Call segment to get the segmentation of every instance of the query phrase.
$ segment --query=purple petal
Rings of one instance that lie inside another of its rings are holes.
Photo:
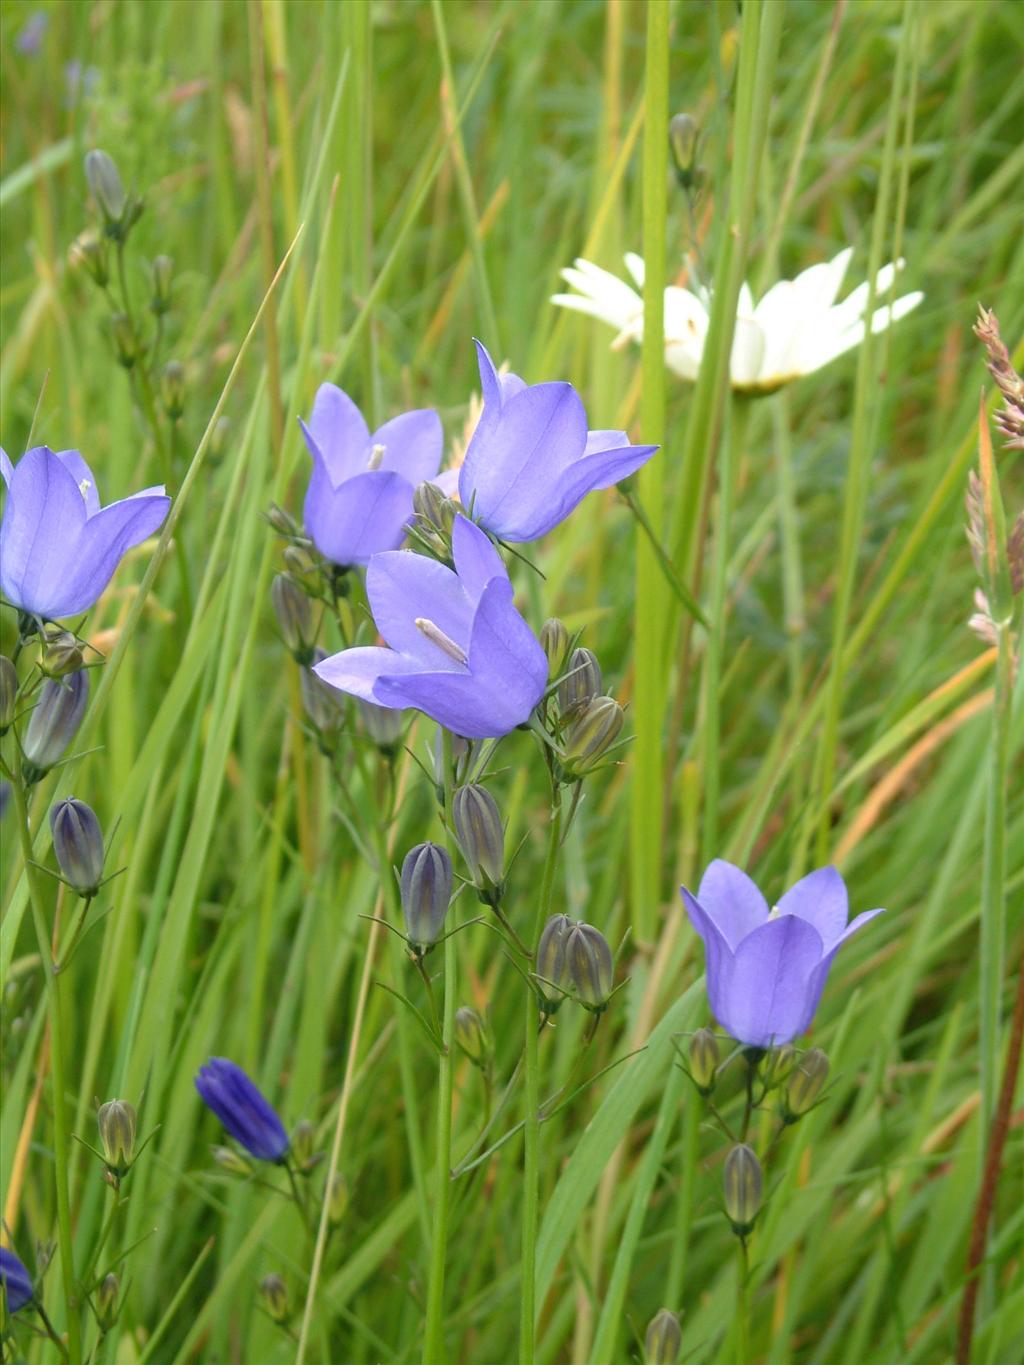
[[[525,521],[523,529],[530,532],[519,537],[524,540],[534,540],[568,517],[589,492],[609,487],[634,473],[657,451],[658,446],[625,446],[602,450],[585,455],[563,471],[549,497],[546,505],[538,505],[537,516],[531,521]]]
[[[468,651],[473,615],[472,607],[455,573],[443,565],[422,555],[405,552],[374,555],[367,570],[366,587],[371,611],[378,630],[392,648],[420,661],[419,667],[431,670],[464,670],[464,666],[452,658],[439,646],[430,641],[415,624],[417,618],[429,619],[463,651]]]
[[[506,576],[491,579],[483,591],[473,623],[468,662],[471,674],[485,690],[501,696],[506,713],[514,717],[507,729],[526,721],[543,694],[548,680],[548,662],[543,649],[523,618],[513,605],[512,587]]]
[[[885,911],[881,909],[875,909],[860,914],[848,925],[838,940],[833,943],[812,975],[809,993],[810,1017],[812,1017],[817,1008],[835,956],[844,943],[865,924]]]
[[[788,915],[773,918],[748,935],[736,950],[731,974],[718,992],[719,1000],[711,1004],[719,1023],[738,1041],[761,1048],[786,1043],[800,1035],[810,1024],[820,991],[815,994],[815,974],[821,963],[824,945],[816,929],[798,916]]]
[[[487,584],[496,577],[508,581],[508,573],[504,563],[487,534],[466,517],[460,515],[455,518],[452,530],[452,545],[455,567],[463,588],[474,605],[478,602]]]
[[[13,475],[13,466],[5,451],[0,446],[0,477],[2,477],[5,485],[9,486]]]
[[[322,555],[339,565],[366,564],[374,553],[394,550],[401,544],[412,510],[413,486],[397,472],[383,470],[365,471],[333,488],[325,471],[314,459],[314,469],[304,503],[304,520],[307,531]]]
[[[795,915],[813,925],[821,937],[827,951],[840,940],[847,923],[848,913],[848,892],[843,880],[836,867],[828,866],[814,871],[803,878],[782,896],[777,906],[779,915]]]
[[[87,519],[86,504],[73,475],[49,447],[35,447],[25,454],[11,473],[6,506],[0,533],[0,585],[10,601],[25,610],[45,616],[57,616],[55,605],[77,572],[77,544]]]
[[[507,733],[526,717],[509,709],[505,689],[494,693],[482,687],[478,679],[465,672],[411,674],[407,677],[381,677],[375,690],[375,698],[379,703],[396,708],[412,707],[420,710],[454,733],[469,738],[497,738]]]
[[[453,498],[457,495],[460,468],[449,468],[441,472],[432,481],[446,497]]]
[[[100,510],[100,501],[93,473],[79,451],[75,450],[57,451],[57,457],[72,475],[86,504],[87,513],[90,517]]]
[[[443,450],[443,431],[439,415],[433,409],[422,409],[404,413],[392,419],[379,428],[370,439],[371,446],[382,445],[385,449],[379,468],[399,472],[414,486],[432,480],[438,474]]]
[[[734,966],[733,953],[728,942],[715,922],[700,903],[685,887],[680,887],[688,917],[705,944],[707,990],[712,1012],[721,1021],[723,1011],[727,1011],[728,989]]]
[[[111,504],[89,518],[78,540],[75,552],[73,572],[69,574],[59,597],[59,604],[52,607],[53,615],[62,617],[74,615],[88,609],[105,589],[124,554],[156,532],[164,521],[170,506],[170,498],[161,494],[139,494]]]
[[[303,431],[319,449],[332,484],[336,487],[345,480],[367,469],[370,452],[370,433],[360,410],[348,395],[335,385],[324,382],[318,389],[308,428],[303,423]]]
[[[711,861],[703,876],[698,891],[699,902],[708,916],[722,933],[732,949],[736,949],[744,938],[768,920],[769,908],[765,898],[752,880],[739,868],[721,859]]]
[[[421,666],[416,661],[389,649],[373,646],[347,649],[324,659],[313,666],[313,670],[324,682],[337,689],[367,701],[378,701],[374,688],[380,678],[418,670]]]

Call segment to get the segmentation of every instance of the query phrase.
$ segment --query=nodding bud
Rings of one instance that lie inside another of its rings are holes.
[[[265,514],[265,518],[273,530],[279,535],[286,538],[293,539],[301,534],[300,528],[294,519],[286,510],[276,503],[271,503]]]
[[[581,709],[592,699],[600,695],[603,687],[602,672],[595,654],[588,649],[581,647],[573,650],[558,690],[558,700],[561,711],[565,714]]]
[[[462,1006],[456,1011],[454,1022],[454,1036],[458,1045],[474,1064],[482,1067],[489,1057],[490,1045],[482,1020],[476,1011],[469,1007]]]
[[[160,393],[165,412],[172,421],[177,421],[184,413],[186,388],[186,372],[183,363],[171,359],[163,366],[160,377]]]
[[[452,799],[452,816],[456,836],[474,884],[480,891],[488,893],[487,899],[492,899],[495,892],[500,900],[504,871],[504,831],[498,806],[489,791],[479,784],[470,784],[456,789]]]
[[[333,754],[345,720],[345,705],[343,695],[326,683],[309,667],[302,667],[300,673],[300,690],[305,713],[316,734],[318,745],[322,753],[328,756]],[[324,650],[316,649],[313,656],[314,663],[326,657]]]
[[[84,654],[82,646],[73,632],[57,627],[47,626],[41,638],[38,665],[41,673],[50,678],[59,678],[83,668]]]
[[[50,814],[53,847],[58,864],[65,880],[82,897],[94,897],[98,890],[102,879],[105,852],[101,826],[93,810],[83,801],[69,797],[54,806]]]
[[[114,1174],[121,1176],[127,1173],[133,1159],[137,1126],[137,1116],[134,1107],[126,1101],[115,1099],[102,1104],[97,1115],[97,1122],[105,1159],[108,1167]]]
[[[18,680],[16,668],[12,660],[7,655],[0,655],[0,737],[7,732],[14,720],[18,691]]]
[[[331,1221],[336,1224],[342,1220],[348,1207],[349,1199],[349,1191],[348,1182],[342,1174],[336,1172],[330,1184],[328,1196],[328,1215]]]
[[[576,923],[568,932],[566,939],[566,958],[570,978],[580,1003],[593,1012],[602,1012],[612,994],[614,968],[611,950],[604,936],[594,927],[585,923]]]
[[[290,1313],[289,1293],[284,1279],[277,1273],[267,1274],[260,1282],[259,1291],[265,1308],[269,1316],[277,1323],[286,1323]]]
[[[303,545],[291,544],[285,548],[282,556],[288,571],[298,584],[308,591],[317,592],[320,586],[320,571],[314,558]]]
[[[645,1337],[645,1365],[676,1365],[681,1348],[682,1332],[678,1316],[664,1307],[649,1323]]]
[[[72,742],[80,726],[88,703],[89,685],[86,670],[82,669],[59,680],[48,679],[41,688],[38,700],[30,716],[22,747],[24,757],[23,772],[27,782],[34,783],[59,761]]]
[[[539,640],[548,660],[549,678],[554,679],[559,677],[562,672],[568,656],[571,643],[571,637],[565,624],[557,618],[550,618],[544,622],[539,635]]]
[[[88,152],[85,158],[85,172],[90,191],[108,230],[119,227],[125,215],[127,199],[119,171],[113,159],[102,150],[96,149]]]
[[[416,516],[425,529],[434,532],[446,542],[450,539],[453,523],[458,510],[454,501],[447,497],[436,483],[424,482],[415,487],[413,498],[413,508]]]
[[[234,1148],[219,1145],[212,1148],[212,1155],[215,1162],[230,1174],[247,1177],[253,1174],[254,1168],[252,1164]]]
[[[119,363],[126,369],[132,368],[138,355],[137,341],[130,317],[124,312],[115,312],[108,318],[116,357]]]
[[[71,246],[69,256],[72,265],[85,271],[99,287],[105,287],[110,279],[106,238],[98,234],[95,229],[89,228],[80,233]]]
[[[402,735],[405,723],[403,710],[384,707],[357,697],[356,702],[366,735],[384,754],[392,754],[396,750]]]
[[[554,1014],[562,1004],[571,983],[568,970],[566,951],[566,940],[572,925],[570,918],[562,913],[550,917],[541,933],[536,955],[536,976],[541,979],[537,983],[544,1001],[544,1009],[547,1014]]]
[[[173,276],[173,259],[166,255],[159,255],[152,261],[152,281],[153,293],[150,304],[150,308],[155,314],[160,315],[169,311],[171,306],[171,287]]]
[[[771,1048],[762,1065],[761,1074],[764,1085],[769,1090],[779,1087],[789,1078],[798,1061],[798,1053],[792,1044],[788,1043],[779,1047]]]
[[[291,1150],[297,1166],[301,1169],[307,1169],[316,1164],[314,1151],[315,1139],[315,1127],[308,1119],[302,1119],[295,1126],[291,1136]]]
[[[725,1211],[737,1236],[744,1239],[752,1229],[761,1207],[763,1182],[761,1165],[753,1149],[745,1144],[738,1144],[731,1149],[725,1161],[724,1170],[724,1197]]]
[[[602,765],[619,736],[624,722],[624,713],[621,706],[611,697],[601,696],[591,699],[572,722],[565,737],[562,761],[562,766],[567,776],[572,779],[582,778]]]
[[[812,1049],[804,1055],[789,1077],[783,1100],[783,1115],[786,1122],[791,1123],[808,1113],[816,1104],[829,1074],[829,1060],[821,1049]]]
[[[313,612],[310,600],[297,581],[288,574],[280,573],[274,577],[271,587],[271,600],[283,641],[297,662],[305,667],[312,663],[316,633],[313,618]]]
[[[713,1092],[716,1083],[720,1054],[717,1040],[713,1032],[707,1028],[702,1028],[692,1035],[688,1048],[688,1055],[690,1075],[702,1095],[707,1096]]]
[[[116,1315],[117,1302],[120,1291],[120,1281],[115,1274],[109,1273],[103,1279],[96,1293],[96,1301],[97,1313],[100,1323],[105,1329],[110,1327],[114,1322]]]
[[[690,114],[683,112],[672,117],[669,126],[669,139],[672,156],[680,185],[685,189],[691,188],[695,180],[697,147],[699,136],[698,124]]]
[[[431,842],[416,845],[405,857],[401,872],[401,902],[408,944],[418,954],[432,946],[440,935],[451,898],[453,879],[453,871],[451,861],[445,849]]]

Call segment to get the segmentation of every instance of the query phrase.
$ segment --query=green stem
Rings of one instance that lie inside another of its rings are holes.
[[[748,1299],[749,1253],[746,1238],[740,1238],[736,1314],[736,1365],[749,1365],[750,1360],[749,1347],[749,1308]]]
[[[50,1028],[50,1059],[53,1096],[55,1177],[58,1221],[58,1237],[68,1334],[68,1358],[72,1365],[82,1365],[81,1326],[76,1295],[68,1180],[70,1168],[69,1135],[66,1107],[66,1076],[60,979],[53,970],[52,953],[37,870],[35,866],[25,788],[16,764],[10,771],[11,786],[16,808],[26,878],[41,960],[45,974]]]
[[[526,990],[525,1028],[525,1053],[524,1183],[522,1207],[522,1251],[521,1260],[519,1360],[522,1365],[531,1365],[534,1360],[534,1328],[536,1312],[535,1264],[539,1214],[539,1180],[540,1086],[538,1013],[537,1000],[532,987]],[[548,845],[532,937],[535,952],[541,931],[550,911],[556,862],[561,839],[562,819],[561,791],[557,784],[553,787]]]
[[[450,1208],[453,1082],[454,1074],[454,1020],[456,1005],[456,949],[454,936],[448,935],[444,942],[443,1050],[439,1061],[435,1190],[425,1336],[423,1359],[424,1365],[442,1365],[446,1357],[444,1339],[444,1294],[448,1223]],[[449,731],[442,729],[444,793],[444,813],[447,845],[452,852],[452,822],[453,766],[452,739]]]

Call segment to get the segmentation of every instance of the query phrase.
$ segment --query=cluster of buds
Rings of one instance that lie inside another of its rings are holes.
[[[558,752],[556,775],[561,782],[575,783],[611,762],[624,722],[624,711],[617,701],[605,694],[601,667],[595,653],[577,645],[562,621],[550,618],[541,629],[540,639],[549,663],[549,676],[552,680],[555,705],[547,710],[553,724],[553,736]]]
[[[452,529],[458,509],[454,501],[446,496],[435,483],[423,482],[416,487],[413,497],[414,516],[409,526],[409,537],[427,554],[441,562],[453,566],[453,558],[451,545]]]
[[[562,913],[550,917],[542,931],[537,949],[535,978],[543,1014],[554,1014],[566,998],[573,998],[589,1012],[598,1015],[605,1010],[614,993],[614,962],[608,941],[594,926],[572,920]]]

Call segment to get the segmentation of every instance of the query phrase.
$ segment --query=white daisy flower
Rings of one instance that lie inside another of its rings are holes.
[[[864,315],[869,293],[868,283],[862,283],[839,303],[835,303],[853,250],[848,247],[828,262],[814,265],[790,281],[781,281],[771,287],[756,306],[746,283],[740,292],[730,366],[732,386],[739,392],[766,393],[819,369],[860,344],[868,328],[877,334],[910,312],[923,298],[921,291],[910,293],[873,312],[868,323]],[[583,258],[560,273],[576,293],[553,295],[553,303],[597,318],[617,328],[616,347],[643,337],[643,301],[644,261],[633,252],[624,258],[637,289]],[[665,361],[669,369],[689,381],[697,379],[709,323],[710,295],[702,286],[689,290],[670,284],[664,292]],[[884,265],[875,279],[875,296],[883,297],[904,262]]]

